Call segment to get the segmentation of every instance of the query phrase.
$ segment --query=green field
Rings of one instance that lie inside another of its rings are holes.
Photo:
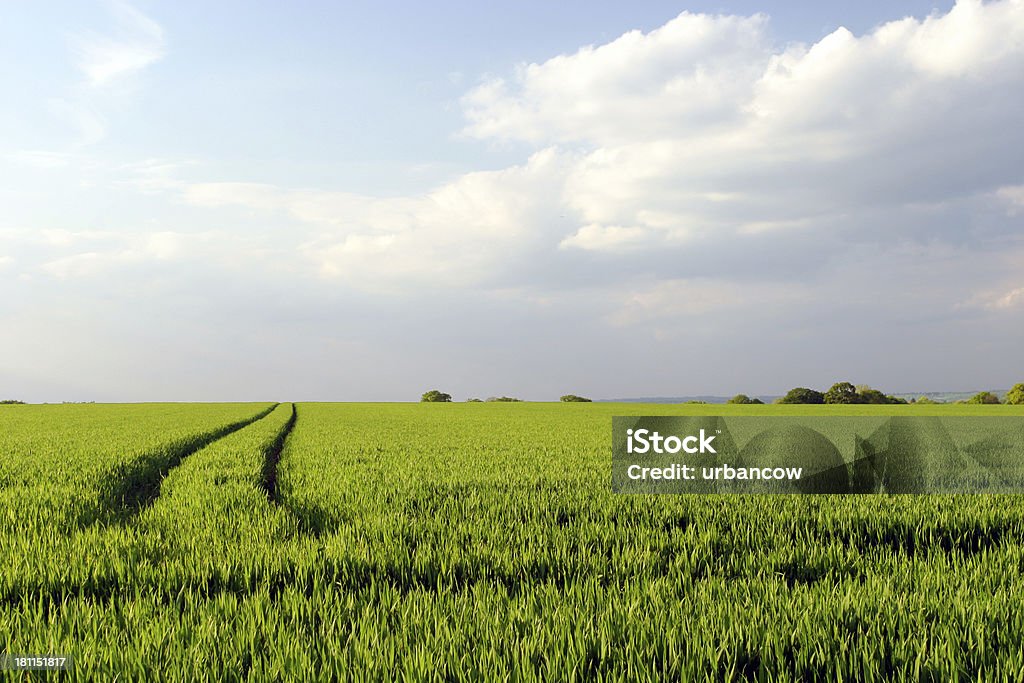
[[[462,404],[299,404],[0,406],[0,633],[6,653],[73,655],[67,680],[546,680],[830,680],[1022,681],[1024,669],[1024,496],[686,496],[614,495],[610,486],[612,415],[874,414],[1024,416],[1024,406],[762,406],[496,403]]]

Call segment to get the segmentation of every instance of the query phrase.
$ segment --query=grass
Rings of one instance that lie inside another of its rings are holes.
[[[157,498],[135,514],[83,520],[76,510],[92,493],[61,496],[46,489],[94,492],[110,468],[82,466],[88,458],[55,450],[34,464],[28,453],[44,449],[44,410],[33,427],[4,431],[0,446],[0,472],[51,472],[19,492],[46,499],[21,509],[12,495],[0,510],[8,522],[0,564],[0,630],[8,652],[74,654],[70,680],[122,679],[171,680],[1004,680],[1024,680],[1024,499],[1020,496],[621,496],[610,492],[611,416],[703,414],[1024,415],[1024,407],[978,406],[752,406],[494,403],[490,404],[298,404],[292,431],[290,403],[184,457],[162,482]],[[127,421],[124,406],[91,406],[92,416],[66,428],[65,444],[79,429],[91,436],[91,456],[104,463],[125,461],[123,443],[148,453],[161,438],[140,411]],[[166,431],[164,442],[223,426],[263,408],[211,406],[177,416],[178,432]],[[15,541],[23,524],[32,531]]]

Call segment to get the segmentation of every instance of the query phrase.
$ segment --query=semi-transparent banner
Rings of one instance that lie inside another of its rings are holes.
[[[802,416],[670,417],[613,417],[613,491],[620,493],[1024,493],[1024,417]]]

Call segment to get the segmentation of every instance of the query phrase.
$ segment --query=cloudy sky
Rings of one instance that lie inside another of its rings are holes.
[[[796,385],[824,388],[841,379],[897,391],[1003,389],[1024,377],[1024,2],[567,2],[305,3],[64,1],[4,3],[0,33],[0,397],[30,400],[412,400],[435,386],[460,398],[506,394],[547,401],[569,391],[596,397],[783,392]]]

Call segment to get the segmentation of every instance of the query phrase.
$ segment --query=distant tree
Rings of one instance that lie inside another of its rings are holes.
[[[25,403],[24,401],[12,399],[7,399],[5,400],[0,400],[0,405],[24,405]]]
[[[444,393],[436,389],[425,392],[421,397],[420,402],[451,402],[452,398],[450,394]]]
[[[706,401],[698,400],[688,400],[683,402],[683,404],[695,404],[706,405],[707,403]]]
[[[522,402],[521,399],[504,396],[498,397],[492,397],[487,397],[486,402]]]
[[[763,404],[763,401],[757,398],[752,398],[745,394],[737,394],[726,402],[728,404],[748,405],[755,404]]]
[[[926,396],[923,395],[916,400],[916,404],[921,404],[932,405],[940,403]]]
[[[829,404],[856,404],[862,402],[861,397],[858,393],[856,388],[851,382],[837,382],[824,395],[824,403]]]
[[[592,402],[591,399],[571,394],[560,396],[560,402]]]
[[[754,405],[764,405],[764,401],[763,401],[759,398],[754,397],[750,400],[749,404]]]
[[[467,402],[483,402],[481,399],[477,398],[471,398],[466,401]]]
[[[1017,383],[1007,393],[1004,399],[1004,403],[1012,405],[1024,405],[1024,383]]]
[[[861,403],[867,404],[882,405],[889,403],[888,398],[883,392],[869,387],[865,387],[857,392]]]
[[[824,404],[824,395],[820,392],[807,388],[799,387],[791,390],[784,396],[776,401],[781,404]]]
[[[967,400],[967,403],[972,404],[999,404],[1000,402],[997,396],[990,392],[982,391]]]

